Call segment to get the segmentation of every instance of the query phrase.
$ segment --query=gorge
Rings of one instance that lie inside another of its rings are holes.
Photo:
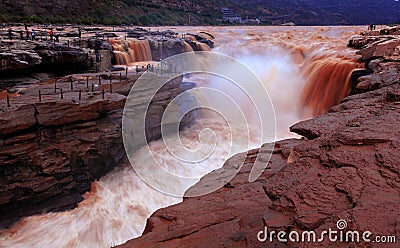
[[[1,245],[16,247],[41,247],[51,244],[58,247],[96,246],[105,247],[120,245],[133,238],[141,237],[127,243],[125,247],[162,245],[168,247],[197,247],[207,245],[260,247],[264,244],[257,243],[257,233],[266,225],[277,230],[322,230],[341,218],[346,218],[353,228],[370,228],[377,233],[398,235],[399,221],[396,207],[399,203],[398,136],[399,94],[398,79],[399,41],[396,34],[385,37],[368,35],[352,38],[352,45],[361,43],[363,48],[357,56],[354,49],[347,47],[347,42],[355,33],[363,31],[364,27],[242,27],[233,29],[222,27],[191,27],[191,34],[206,30],[215,36],[213,51],[234,57],[253,70],[267,90],[275,110],[276,124],[276,137],[269,137],[263,142],[276,142],[270,162],[267,158],[268,144],[263,147],[250,137],[249,146],[237,147],[242,153],[231,158],[227,157],[231,148],[230,129],[223,119],[205,112],[197,116],[188,116],[180,135],[183,144],[194,149],[202,142],[209,147],[217,144],[212,157],[188,168],[166,150],[162,140],[154,140],[149,144],[156,158],[167,168],[180,175],[196,175],[205,176],[194,186],[181,188],[182,195],[194,192],[224,179],[222,175],[241,160],[245,162],[238,175],[224,187],[208,195],[191,198],[184,198],[169,196],[150,187],[136,174],[126,159],[120,138],[120,120],[125,97],[137,78],[135,63],[157,61],[171,55],[167,51],[189,52],[209,50],[210,46],[190,37],[187,41],[169,39],[160,46],[148,40],[110,40],[117,64],[132,66],[126,78],[119,75],[104,74],[101,85],[97,84],[97,75],[90,77],[89,84],[96,84],[96,93],[91,92],[85,81],[91,75],[73,75],[62,79],[61,88],[75,88],[58,107],[70,115],[57,116],[57,111],[43,103],[28,104],[17,108],[27,113],[17,125],[3,98],[1,116],[2,164],[16,165],[14,159],[22,154],[31,159],[24,162],[32,167],[35,161],[44,161],[47,156],[55,159],[47,167],[40,163],[42,177],[55,172],[58,177],[45,179],[44,183],[30,182],[22,188],[28,191],[19,195],[25,202],[28,197],[44,197],[41,193],[62,185],[75,190],[73,203],[84,193],[83,199],[73,210],[47,213],[24,218],[11,227],[1,230]],[[207,87],[228,92],[249,116],[254,114],[247,104],[248,99],[227,81],[214,76],[193,74],[184,76],[169,84],[160,94],[164,106],[177,95],[194,87]],[[104,164],[109,174],[92,183],[90,192],[86,192],[91,180],[100,176],[95,172],[87,174],[92,178],[59,177],[60,171],[74,164],[80,175],[82,164],[92,159],[93,169],[98,170],[97,164]],[[16,197],[6,194],[14,189],[8,176],[27,173],[24,168],[2,170],[2,182],[8,189],[2,191],[1,200],[4,214],[13,209],[4,204]],[[256,159],[269,165],[263,175],[253,183],[247,182],[249,170]],[[36,99],[38,90],[44,93],[48,87],[43,84],[13,93]],[[70,101],[77,101],[80,86],[94,105],[88,104],[71,105]],[[216,139],[198,140],[198,135],[207,128],[214,131]],[[148,160],[141,147],[134,156],[137,163],[146,165]],[[51,146],[38,158],[41,147],[31,147],[38,140]],[[170,28],[180,34],[185,34],[184,27]],[[203,98],[212,102],[211,96],[195,96],[197,102]],[[160,116],[164,110],[156,107],[154,116]],[[32,127],[50,135],[39,135]],[[55,140],[62,146],[51,147]],[[361,94],[349,96],[352,90]],[[363,70],[363,77],[354,76]],[[155,131],[154,137],[159,138],[160,133]],[[104,89],[110,93],[102,97]],[[79,137],[79,144],[75,141],[72,137]]]

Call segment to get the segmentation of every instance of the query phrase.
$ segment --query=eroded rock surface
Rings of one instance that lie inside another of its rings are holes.
[[[350,41],[349,45],[360,49],[357,53],[359,54],[362,61],[366,63],[366,73],[361,74],[353,85],[353,91],[358,93],[378,89],[393,84],[398,83],[400,79],[400,27],[394,27],[385,29],[368,32],[363,36],[355,37]],[[378,35],[381,33],[386,35]]]
[[[0,42],[0,67],[0,71],[10,71],[30,69],[39,67],[51,69],[47,67],[54,67],[53,70],[57,69],[56,66],[62,66],[65,68],[73,68],[77,70],[85,70],[89,68],[89,51],[78,47],[70,47],[65,44],[54,43],[47,41],[37,41],[15,40],[10,41],[4,41]]]
[[[126,77],[116,74],[102,75],[90,74],[85,76],[75,75],[23,88],[8,89],[16,94],[10,95],[9,107],[5,99],[0,99],[0,227],[8,226],[20,217],[39,213],[73,208],[82,199],[81,194],[90,190],[92,181],[102,176],[126,160],[121,130],[123,109],[128,93],[139,75],[135,73]],[[146,126],[146,135],[149,140],[157,139],[161,133],[160,125],[163,111],[170,101],[179,94],[194,86],[183,82],[181,77],[177,77],[159,90],[149,108]],[[189,125],[195,118],[194,114],[188,114],[181,123],[182,127]],[[150,89],[142,89],[142,95],[153,95]],[[94,86],[100,79],[103,84]]]

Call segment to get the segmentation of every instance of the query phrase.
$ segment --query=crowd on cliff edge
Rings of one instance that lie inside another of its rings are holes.
[[[54,42],[58,42],[60,41],[60,37],[62,34],[62,27],[59,31],[57,28],[56,31],[51,27],[47,25],[42,25],[41,28],[33,29],[35,28],[29,29],[29,25],[25,24],[24,23],[24,28],[25,29],[21,30],[22,29],[16,30],[11,27],[7,28],[8,24],[7,26],[4,22],[1,26],[1,30],[7,29],[7,37],[10,40],[14,40],[12,39],[17,38],[21,40],[39,40],[44,41],[48,40]],[[82,31],[80,27],[78,27],[77,37],[80,38],[82,37]],[[17,35],[16,37],[14,36]]]

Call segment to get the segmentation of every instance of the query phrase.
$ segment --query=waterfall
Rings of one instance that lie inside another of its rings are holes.
[[[109,40],[112,45],[117,64],[120,65],[131,65],[132,63],[146,61],[152,61],[152,55],[150,47],[148,40],[131,40],[127,41],[117,40]]]
[[[349,86],[349,76],[352,71],[363,66],[353,60],[346,46],[348,38],[364,27],[209,27],[220,45],[213,50],[236,57],[256,73],[269,93],[276,112],[277,138],[282,139],[296,136],[289,132],[289,127],[297,122],[324,112],[348,94]],[[84,195],[84,200],[73,210],[57,213],[50,213],[28,217],[23,219],[10,229],[0,231],[0,246],[9,247],[107,247],[124,243],[128,240],[140,236],[144,230],[147,218],[156,210],[181,202],[182,198],[173,197],[162,193],[148,186],[134,171],[129,163],[118,168],[92,184],[92,190]],[[163,166],[177,174],[204,175],[222,166],[225,162],[224,158],[228,153],[229,134],[223,118],[205,115],[191,127],[182,131],[180,135],[183,144],[190,148],[194,148],[199,145],[199,133],[207,127],[215,132],[217,144],[211,158],[201,162],[190,168],[184,167],[165,148],[163,140],[151,142],[150,146],[155,157],[162,162]],[[130,40],[131,41],[111,40],[117,62],[126,65],[142,60],[152,60],[148,41]],[[213,87],[229,94],[240,104],[246,108],[250,103],[242,99],[242,95],[236,95],[236,91],[241,92],[228,81],[220,79],[203,77],[195,75],[185,79],[195,82],[199,86]],[[145,166],[149,164],[149,158],[145,156],[142,149],[134,153],[135,163]],[[185,41],[185,49],[188,53],[194,49]],[[305,116],[302,108],[310,108],[310,114]],[[200,43],[202,50],[209,50],[208,45]],[[183,32],[187,32],[187,27],[176,27]],[[237,133],[246,133],[247,125]],[[335,55],[326,51],[335,51]],[[247,147],[238,147],[245,151]],[[315,38],[315,33],[321,34]],[[229,65],[225,65],[229,71]]]
[[[193,49],[188,42],[184,41],[185,51],[186,52],[193,52],[194,50]]]
[[[197,46],[199,47],[199,51],[211,51],[211,49],[207,44],[199,42],[197,42]]]
[[[339,56],[333,56],[329,54],[318,54],[313,56],[305,62],[305,66],[303,68],[302,75],[305,81],[305,86],[301,95],[301,101],[306,110],[311,112],[312,116],[316,116],[325,113],[328,109],[339,103],[345,97],[349,95],[350,91],[350,77],[353,70],[363,68],[365,64],[359,63],[353,59]]]

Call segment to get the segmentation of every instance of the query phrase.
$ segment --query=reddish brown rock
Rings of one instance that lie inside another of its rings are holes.
[[[357,53],[362,56],[363,60],[370,60],[374,58],[391,58],[393,55],[393,58],[398,58],[400,50],[400,40],[396,37],[390,37],[386,38],[382,38],[377,41],[367,45]]]
[[[40,126],[55,126],[66,125],[78,122],[84,122],[98,119],[102,113],[106,113],[114,110],[123,108],[126,98],[123,96],[115,94],[117,95],[110,96],[108,100],[97,100],[91,101],[85,104],[78,103],[64,102],[47,102],[34,104],[37,112],[36,117]],[[61,116],[60,113],[64,113]]]
[[[348,44],[350,46],[362,49],[357,52],[360,56],[360,60],[366,63],[366,70],[353,72],[352,79],[352,93],[356,94],[378,89],[387,86],[398,83],[400,79],[399,73],[400,71],[400,38],[398,34],[399,27],[392,28],[388,28],[376,31],[379,33],[384,33],[387,35],[379,35],[371,36],[371,33],[366,33],[362,36],[353,37]]]
[[[127,97],[115,92],[128,93],[138,75],[128,76],[129,80],[118,82],[113,81],[113,93],[109,92],[110,85],[104,82],[92,92],[90,88],[86,88],[86,78],[76,75],[72,77],[72,84],[68,77],[58,81],[54,91],[54,82],[50,84],[46,83],[31,86],[19,91],[20,96],[12,99],[9,108],[4,100],[0,102],[0,227],[6,227],[22,216],[36,214],[45,211],[55,211],[73,208],[82,199],[81,194],[90,190],[91,182],[107,173],[126,159],[121,130],[123,108]],[[177,78],[160,89],[149,109],[150,121],[146,123],[147,136],[149,140],[157,139],[160,134],[160,124],[163,112],[170,101],[182,92],[188,89],[186,84],[181,83],[182,78]],[[182,121],[182,127],[189,125],[194,116],[189,115]],[[151,89],[145,89],[142,94],[152,94]],[[90,84],[99,77],[91,75]],[[63,100],[59,94],[63,88]],[[38,99],[40,90],[42,99]],[[102,93],[104,89],[104,99]]]
[[[400,81],[400,63],[392,61],[376,60],[378,61],[374,60],[369,63],[369,67],[376,73],[364,76],[358,78],[358,83],[356,87],[358,89],[366,91],[374,90],[382,87],[397,83]]]
[[[23,130],[28,129],[36,125],[37,122],[34,115],[35,113],[35,107],[32,105],[25,105],[21,106],[16,106],[12,108],[5,107],[0,109],[0,138],[4,137],[10,134]],[[18,116],[13,115],[17,114]]]

